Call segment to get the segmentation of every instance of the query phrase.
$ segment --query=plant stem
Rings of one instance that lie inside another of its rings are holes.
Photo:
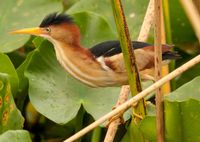
[[[113,142],[115,135],[117,131],[117,129],[121,122],[121,119],[119,118],[115,120],[111,122],[111,123],[108,128],[104,141],[105,142]],[[116,106],[116,108],[122,104],[127,101],[130,90],[129,85],[124,85],[121,89],[121,91],[117,102],[115,108]]]
[[[171,44],[173,44],[172,38],[171,23],[170,17],[169,6],[169,2],[170,1],[166,0],[161,1],[163,2],[163,7],[162,5],[163,9],[164,25],[165,29],[166,43]],[[176,82],[173,80],[172,79],[170,83],[171,89],[172,91],[176,89]],[[169,65],[169,70],[171,71],[175,69],[175,61],[171,61]],[[163,94],[165,94],[164,91]]]
[[[131,92],[132,96],[134,96],[140,92],[142,91],[141,83],[140,81],[139,74],[136,63],[134,52],[131,41],[128,28],[126,21],[124,12],[121,0],[111,0],[111,1],[113,12],[114,17],[118,33],[121,47],[122,51],[127,74]],[[142,135],[139,131],[137,127],[136,128],[137,124],[142,120],[140,118],[135,116],[134,114],[137,114],[141,116],[142,117],[144,117],[146,113],[144,99],[143,99],[138,102],[138,103],[133,109],[131,124],[129,124],[135,126],[136,127],[132,127],[132,135],[134,135],[135,140],[138,140],[142,142],[144,141],[144,139]]]
[[[96,127],[93,132],[92,135],[91,142],[100,142],[101,134],[101,128],[100,127]]]
[[[142,91],[142,89],[138,71],[137,69],[135,57],[132,47],[132,43],[130,37],[126,21],[122,5],[120,0],[111,0],[113,11],[114,16],[116,25],[118,32],[121,46],[123,54],[125,65],[128,76],[130,88],[132,96],[134,96],[138,93]],[[143,117],[145,116],[145,109],[144,100],[140,100],[142,101],[139,101],[137,106],[135,107],[133,111]],[[135,117],[133,116],[135,122],[137,123],[141,120],[137,117]]]
[[[141,29],[137,40],[139,41],[143,41],[143,42],[147,40],[149,35],[150,30],[153,23],[154,17],[154,4],[155,0],[150,0],[146,13],[144,18],[143,23],[141,27]]]
[[[162,10],[162,1],[160,0],[155,0],[155,26],[154,31],[155,35],[154,37],[155,41],[154,45],[155,44],[154,48],[155,54],[154,52],[155,58],[155,77],[156,81],[160,80],[162,76],[161,72],[162,66],[162,53],[161,34],[161,28]],[[157,138],[157,142],[164,142],[164,128],[163,105],[163,96],[161,90],[161,88],[157,88],[156,91],[156,120]]]

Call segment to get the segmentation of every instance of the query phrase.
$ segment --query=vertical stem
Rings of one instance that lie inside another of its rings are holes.
[[[161,10],[161,43],[164,44],[166,43],[166,37],[165,26],[165,22],[163,12],[163,10]],[[162,86],[162,94],[167,94],[171,92],[171,89],[170,82],[168,82]],[[168,74],[169,72],[169,68],[168,64],[164,66],[162,66],[162,70],[161,73],[162,71],[162,76],[164,76]],[[163,6],[160,8],[163,9]]]
[[[155,0],[150,0],[149,3],[146,13],[144,18],[143,23],[141,27],[141,29],[137,40],[140,41],[144,41],[142,42],[146,41],[149,35],[149,32],[153,23],[154,17],[154,6]]]
[[[104,142],[113,142],[115,135],[117,131],[118,127],[119,126],[121,122],[121,118],[119,118],[115,120],[111,122],[111,123],[108,128],[108,130],[105,137]],[[115,106],[116,108],[122,104],[127,101],[130,90],[130,89],[129,85],[124,85],[121,89],[120,95],[117,102]]]
[[[162,58],[161,41],[161,35],[162,37],[161,30],[161,20],[162,16],[161,15],[162,11],[161,4],[162,4],[161,0],[155,0],[155,35],[155,77],[156,81],[160,79],[161,79],[161,66]],[[160,142],[164,142],[164,130],[163,113],[163,97],[161,92],[161,88],[158,88],[156,91],[156,119],[157,137],[157,141]]]
[[[134,51],[132,47],[132,43],[130,37],[127,24],[126,22],[125,15],[123,9],[122,4],[120,0],[111,0],[113,11],[113,13],[117,29],[119,37],[120,43],[122,49],[124,60],[125,65],[128,77],[130,88],[132,96],[134,96],[140,92],[142,91],[141,82],[140,83],[139,73],[137,69],[136,61],[135,58]],[[133,112],[131,124],[132,128],[131,130],[132,132],[131,133],[134,137],[134,141],[144,141],[144,139],[142,135],[139,131],[137,127],[137,125],[141,120],[140,118],[133,114],[137,114],[141,116],[142,117],[144,117],[146,113],[145,108],[144,99],[141,99],[135,107],[133,107]]]
[[[164,23],[165,29],[166,41],[168,44],[172,44],[173,43],[172,38],[171,23],[170,17],[169,6],[169,2],[170,1],[166,0],[161,1],[163,2],[163,7],[162,5],[163,9],[163,13]],[[176,82],[173,80],[170,81],[171,90],[175,90],[176,88]],[[175,69],[175,61],[171,61],[169,67],[170,69],[169,70],[171,71]]]
[[[166,34],[166,39],[167,43],[172,44],[172,34],[171,27],[170,22],[171,24],[169,9],[169,2],[170,1],[166,0],[161,1],[163,2],[163,17],[165,22],[164,23]]]
[[[101,138],[100,140],[101,136],[101,128],[100,127],[96,127],[93,132],[92,135],[91,142],[100,142]]]
[[[120,0],[111,0],[112,4],[113,12],[117,28],[119,36],[124,59],[127,72],[129,80],[129,83],[132,95],[133,96],[142,91],[139,75],[136,64],[135,57],[132,47],[132,43],[130,37],[126,21],[122,5]],[[142,116],[145,116],[145,111],[144,100],[140,101],[135,109],[134,108],[135,113],[137,113]],[[141,120],[138,118],[133,116],[136,123],[137,123]]]
[[[138,38],[138,41],[146,41],[149,35],[149,32],[151,27],[153,23],[154,18],[154,0],[150,0],[143,22]],[[114,121],[110,124],[104,140],[104,142],[112,142],[117,131],[117,128],[120,123],[120,118],[118,118],[118,119]],[[116,107],[120,106],[127,99],[130,92],[130,87],[129,85],[125,85],[123,86],[122,86],[120,94],[118,101],[116,105]]]

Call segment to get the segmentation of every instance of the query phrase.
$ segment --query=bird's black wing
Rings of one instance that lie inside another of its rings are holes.
[[[99,57],[101,56],[108,57],[121,53],[122,51],[121,52],[120,42],[116,40],[111,40],[113,41],[106,41],[98,44],[91,48],[90,49],[90,50],[95,57]],[[132,46],[133,44],[134,49],[142,48],[147,46],[151,46],[152,45],[144,42],[134,41],[132,41]]]

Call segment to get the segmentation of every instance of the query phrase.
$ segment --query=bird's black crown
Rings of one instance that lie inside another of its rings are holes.
[[[47,15],[43,20],[40,25],[39,27],[47,27],[51,25],[57,25],[65,22],[68,23],[74,23],[73,20],[74,19],[70,16],[65,14],[52,13],[52,14]]]

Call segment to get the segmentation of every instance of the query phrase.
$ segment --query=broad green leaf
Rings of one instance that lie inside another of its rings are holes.
[[[149,0],[144,0],[140,1],[136,0],[125,0],[127,1],[123,1],[123,7],[125,11],[127,21],[129,26],[130,34],[132,38],[133,39],[137,39],[143,20]],[[111,4],[109,0],[98,0],[100,1],[92,0],[81,0],[75,4],[67,11],[66,12],[70,14],[71,14],[84,11],[91,11],[99,14],[104,17],[111,27],[113,31],[116,31],[116,28],[114,20],[113,15]],[[102,29],[98,29],[100,30],[99,34],[103,33],[102,32]]]
[[[165,141],[168,142],[195,142],[200,141],[199,131],[200,129],[200,108],[200,95],[200,91],[199,87],[200,77],[197,77],[190,82],[184,85],[165,97],[164,101],[165,131]],[[156,140],[155,135],[156,137],[155,124],[155,117],[151,116],[147,116],[142,122],[140,126],[140,127],[146,138],[152,141]],[[150,131],[150,126],[153,131]]]
[[[19,35],[15,36],[9,34],[10,31],[23,28],[32,27],[38,26],[43,18],[48,14],[52,12],[61,11],[62,11],[62,5],[61,1],[57,0],[42,0],[38,1],[34,0],[6,0],[1,0],[0,3],[0,32],[0,46],[1,44],[0,51],[3,52],[9,52],[14,50],[24,45],[24,43],[28,40],[29,36]]]
[[[21,114],[18,109],[17,109],[12,95],[11,88],[9,81],[8,76],[9,75],[5,74],[0,73],[0,133],[2,133],[8,130],[13,129],[22,129],[23,127],[24,120]]]
[[[11,86],[11,88],[13,95],[15,95],[18,89],[19,83],[19,81],[17,73],[13,65],[8,56],[2,53],[0,53],[0,73],[4,73],[8,74]]]
[[[1,135],[0,136],[0,141],[3,142],[32,142],[28,131],[22,130],[14,130],[16,131],[12,130],[8,130],[10,131],[7,131]]]
[[[25,53],[24,55],[21,51],[17,50],[9,53],[7,53],[8,56],[15,68],[19,67],[25,59],[26,58]]]

